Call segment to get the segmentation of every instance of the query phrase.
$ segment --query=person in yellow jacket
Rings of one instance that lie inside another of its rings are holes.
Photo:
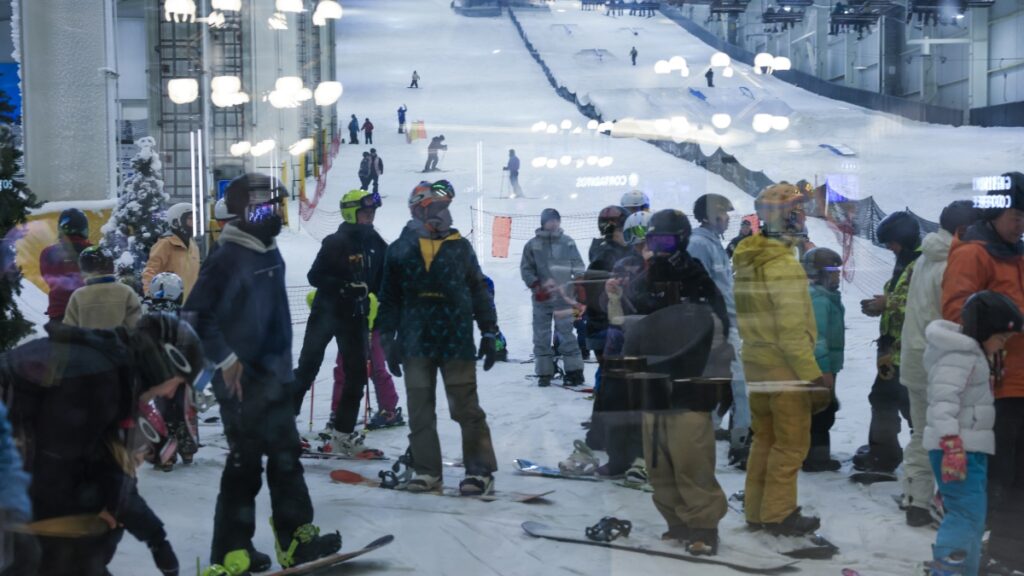
[[[152,278],[162,272],[171,272],[177,274],[182,280],[184,287],[184,299],[186,300],[198,277],[200,263],[198,246],[192,239],[193,215],[192,204],[180,203],[172,206],[167,210],[166,219],[170,228],[170,232],[158,240],[156,244],[151,248],[148,261],[142,275],[143,287],[148,297]]]
[[[813,532],[821,526],[819,518],[802,515],[797,504],[797,476],[809,448],[811,416],[828,405],[832,395],[825,385],[814,355],[817,331],[805,273],[795,255],[796,247],[805,237],[804,197],[794,185],[782,183],[765,188],[756,199],[755,206],[761,225],[761,233],[748,238],[738,245],[733,257],[735,273],[735,297],[738,327],[743,343],[743,366],[748,381],[753,437],[748,460],[745,490],[745,512],[748,525],[755,529],[763,528],[774,535],[800,535]]]

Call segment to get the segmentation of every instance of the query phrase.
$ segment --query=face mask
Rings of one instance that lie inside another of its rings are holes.
[[[433,202],[422,209],[417,211],[416,217],[423,222],[426,228],[432,232],[439,233],[444,233],[449,231],[453,222],[449,209],[449,202]]]

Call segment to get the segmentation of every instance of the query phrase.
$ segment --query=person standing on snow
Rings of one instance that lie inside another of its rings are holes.
[[[420,77],[420,76],[416,70],[414,70],[409,87],[410,88],[418,88],[419,86],[418,81],[419,83]]]
[[[230,449],[223,473],[215,511],[211,563],[231,567],[230,575],[270,569],[269,557],[254,553],[252,538],[256,529],[255,499],[261,487],[264,455],[273,514],[273,529],[278,562],[285,568],[332,554],[342,546],[338,532],[322,535],[313,522],[313,509],[299,457],[301,444],[294,420],[294,391],[292,367],[292,326],[285,283],[285,266],[275,240],[282,227],[281,203],[287,192],[276,179],[255,172],[237,177],[228,184],[225,195],[229,212],[240,217],[227,225],[221,235],[220,248],[205,262],[195,287],[183,310],[183,316],[194,318],[206,354],[223,374],[224,385],[217,397],[223,414],[231,412],[231,425],[224,427]]]
[[[368,184],[372,183],[372,193],[376,195],[379,189],[379,177],[383,174],[384,168],[382,159],[378,156],[375,148],[371,148],[369,159],[369,180]]]
[[[520,166],[520,160],[516,155],[514,150],[510,148],[508,163],[502,170],[509,172],[510,183],[516,196],[523,194],[518,181]]]
[[[433,138],[428,146],[428,158],[425,166],[423,172],[437,171],[437,169],[439,151],[448,149],[447,145],[443,143],[445,139],[444,135],[440,135]]]
[[[193,206],[188,203],[179,203],[172,206],[167,210],[166,219],[170,229],[150,250],[149,257],[142,275],[143,288],[149,297],[148,289],[154,276],[163,272],[172,272],[180,277],[184,285],[184,298],[187,299],[198,277],[200,262],[198,245],[192,240],[193,228]]]
[[[403,104],[397,109],[398,125],[398,133],[401,134],[405,133],[406,129],[406,122],[407,106]]]
[[[389,369],[396,377],[405,372],[412,478],[400,487],[416,492],[434,491],[442,487],[442,454],[436,426],[437,371],[440,371],[452,418],[461,428],[465,477],[458,486],[462,495],[480,495],[492,492],[497,464],[486,416],[478,400],[475,359],[484,358],[484,371],[490,370],[496,359],[497,316],[486,282],[471,244],[453,228],[449,208],[456,192],[447,180],[420,182],[409,195],[411,218],[397,240],[388,247],[380,299],[378,323]],[[473,319],[481,331],[479,354],[473,344]]]
[[[638,54],[638,52],[635,46],[634,45],[631,49],[630,53],[631,61],[633,66],[636,66],[636,62]]]
[[[371,164],[370,152],[363,151],[358,174],[360,182],[360,189],[364,190],[368,190],[371,177],[370,170],[371,172]]]
[[[705,76],[707,83],[708,88],[714,87],[713,81],[714,75],[713,68],[709,67],[704,76]]]
[[[79,257],[79,266],[87,284],[76,290],[69,300],[63,323],[73,326],[98,329],[132,328],[139,319],[142,313],[141,302],[133,289],[117,281],[114,275],[114,265],[112,259],[97,246],[92,246],[82,251]]]
[[[355,114],[352,114],[350,121],[347,126],[350,135],[349,142],[351,144],[358,144],[358,134],[360,127],[357,119]]]
[[[364,134],[364,142],[368,145],[373,144],[372,137],[374,126],[368,117],[367,117],[361,127]]]
[[[39,257],[39,266],[40,274],[49,287],[46,315],[53,321],[62,322],[67,304],[73,292],[84,285],[79,266],[79,254],[91,245],[88,239],[89,229],[88,219],[81,210],[70,208],[63,211],[57,219],[58,239],[56,243],[43,249]]]
[[[584,384],[583,361],[573,332],[572,322],[579,304],[567,293],[567,288],[572,294],[571,283],[575,277],[585,272],[585,265],[573,240],[560,227],[560,215],[556,209],[546,208],[541,212],[541,226],[535,232],[535,237],[529,240],[524,247],[520,267],[521,278],[532,294],[534,359],[538,385],[542,387],[549,386],[554,373],[554,351],[552,347],[552,321],[558,336],[558,351],[564,361],[564,386],[578,386]]]

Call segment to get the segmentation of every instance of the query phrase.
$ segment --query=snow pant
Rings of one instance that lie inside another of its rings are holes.
[[[364,143],[368,145],[373,144],[372,139],[372,131],[365,131],[364,134]]]
[[[309,316],[297,368],[295,372],[296,393],[294,411],[298,414],[305,394],[309,389],[320,370],[324,357],[325,348],[331,339],[335,338],[346,369],[346,380],[351,384],[345,387],[339,407],[335,412],[333,430],[349,433],[354,430],[367,380],[366,364],[368,343],[367,320],[362,315],[347,311],[348,305],[339,305],[326,299],[316,298]]]
[[[597,437],[597,441],[608,454],[607,467],[611,475],[621,474],[630,468],[635,460],[644,456],[644,438],[642,413],[630,404],[628,385],[625,374],[619,371],[613,371],[607,374],[602,387],[595,397],[594,412],[591,427]]]
[[[438,161],[439,158],[437,152],[429,152],[428,155],[427,161],[424,168],[424,172],[428,172],[437,169]]]
[[[901,416],[907,420],[912,429],[908,392],[906,387],[899,383],[899,368],[895,367],[893,378],[885,379],[877,376],[869,396],[872,414],[869,432],[869,441],[870,453],[878,469],[882,471],[893,471],[898,467],[904,457],[898,438],[901,428]]]
[[[518,171],[510,171],[509,175],[510,181],[511,186],[516,195],[522,195],[522,189],[519,183],[518,178],[519,174]]]
[[[996,415],[995,428],[996,452],[990,461],[989,483],[988,487],[991,506],[988,511],[990,534],[988,552],[991,557],[1014,569],[1024,571],[1024,532],[1021,528],[1021,520],[1024,516],[1024,398],[1001,398],[995,400]]]
[[[368,189],[371,179],[368,175],[359,175],[360,183],[360,189],[364,191]]]
[[[372,184],[372,192],[377,193],[379,189],[379,174],[372,174],[367,181],[367,185]]]
[[[462,437],[462,452],[466,475],[489,475],[498,469],[486,415],[480,405],[477,390],[475,361],[454,359],[443,360],[421,357],[402,357],[402,366],[404,371],[410,432],[408,436],[413,463],[412,467],[417,474],[442,477],[442,456],[440,442],[437,432],[436,401],[437,374],[440,370],[452,420],[460,425]]]
[[[399,120],[398,125],[398,133],[401,134],[405,133],[405,121],[403,120]]]
[[[731,386],[733,397],[733,403],[731,409],[731,429],[749,429],[751,424],[751,414],[745,375],[741,358],[741,343],[738,331],[735,327],[730,329],[729,340],[733,347],[735,352],[730,368],[732,377]],[[748,432],[743,436],[750,436]]]
[[[927,381],[915,382],[905,387],[908,393],[911,421],[918,424],[911,429],[911,439],[903,451],[904,467],[903,489],[907,504],[921,508],[927,509],[934,493],[935,487],[935,478],[932,472],[928,452],[922,445],[923,434],[928,404],[927,395]]]
[[[118,513],[118,519],[129,533],[139,541],[148,544],[157,544],[168,538],[163,523],[138,492],[137,483],[133,483],[132,489]]]
[[[552,345],[552,322],[557,336],[558,351],[562,358],[564,371],[569,372],[583,369],[583,363],[576,337],[573,331],[573,317],[572,309],[561,303],[556,304],[550,300],[539,302],[533,299],[533,336],[535,367],[535,374],[539,376],[552,376],[554,372],[554,351]]]
[[[726,497],[715,476],[716,450],[710,413],[690,411],[643,413],[643,451],[650,483],[654,490],[652,498],[655,506],[671,528],[679,526],[700,529],[715,529],[727,510]]]
[[[292,385],[273,381],[255,366],[246,364],[242,376],[243,400],[236,403],[236,426],[224,427],[230,450],[225,464],[215,510],[213,540],[211,548],[211,563],[221,563],[228,552],[241,549],[250,549],[256,526],[256,497],[262,486],[263,458],[266,457],[267,483],[270,493],[273,523],[278,542],[283,549],[287,549],[297,528],[313,521],[313,509],[300,461],[300,441],[294,418]]]
[[[930,463],[943,500],[944,516],[938,531],[933,549],[933,558],[937,561],[942,561],[955,551],[963,551],[967,553],[962,574],[966,576],[978,576],[979,570],[983,535],[986,527],[986,519],[987,495],[986,490],[989,456],[983,453],[967,452],[967,475],[963,481],[945,483],[942,479],[941,465],[943,456],[942,450],[931,450],[929,453]],[[998,506],[1006,504],[999,501]]]
[[[0,546],[4,546],[0,551],[4,555],[0,556],[0,576],[12,576],[33,575],[37,574],[41,559],[41,553],[39,544],[35,536],[28,534],[22,534],[11,532],[0,534]],[[7,543],[3,544],[5,539]]]
[[[809,449],[812,406],[811,393],[800,391],[762,392],[757,389],[757,382],[792,381],[797,377],[786,367],[760,367],[746,363],[746,371],[751,383],[750,404],[752,415],[752,442],[747,464],[747,476],[745,486],[745,507],[746,521],[754,523],[780,523],[797,508],[797,476]]]
[[[349,143],[352,144],[358,144],[358,133],[359,132],[350,130],[349,132],[350,136]]]
[[[832,401],[826,409],[816,414],[812,414],[810,425],[810,438],[809,449],[804,462],[811,463],[826,462],[831,459],[830,431],[835,421],[835,417],[839,409],[838,400],[833,396]]]
[[[107,566],[112,559],[123,535],[124,529],[118,529],[97,537],[75,538],[62,538],[38,537],[40,565],[37,572],[23,572],[11,573],[20,576],[27,574],[38,576],[110,576]]]
[[[397,406],[398,398],[393,380],[387,369],[385,355],[381,343],[380,332],[375,330],[371,333],[370,360],[371,369],[370,376],[373,383],[379,409],[390,412],[394,412]],[[339,351],[334,370],[334,385],[332,397],[331,410],[335,412],[343,395],[346,379],[343,356]]]
[[[418,80],[413,79],[409,87],[410,88],[418,88]]]
[[[600,388],[603,377],[604,352],[610,328],[601,331],[595,335],[588,335],[586,339],[587,347],[594,352],[598,365],[594,378],[595,398],[592,411],[591,424],[586,433],[585,441],[588,446],[595,450],[604,450],[607,433],[607,429],[602,412],[602,405]]]

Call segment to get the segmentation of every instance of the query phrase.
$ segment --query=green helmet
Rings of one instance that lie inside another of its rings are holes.
[[[356,223],[357,219],[356,215],[359,210],[365,208],[376,208],[381,206],[381,199],[379,194],[366,191],[366,190],[357,189],[350,191],[344,195],[340,203],[340,209],[344,221],[352,224]]]

